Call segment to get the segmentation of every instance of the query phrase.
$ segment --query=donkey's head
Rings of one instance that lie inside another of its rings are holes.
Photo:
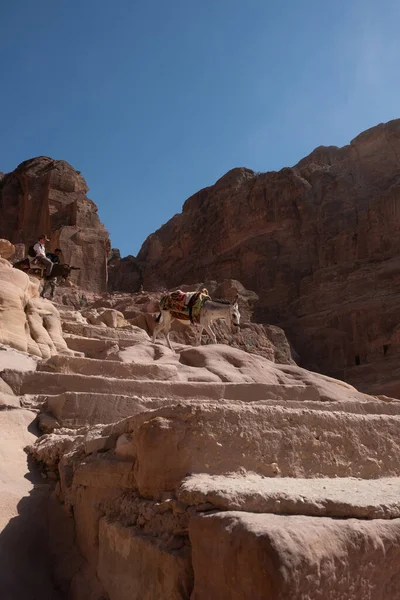
[[[78,267],[74,267],[67,264],[54,264],[53,267],[51,276],[54,277],[60,277],[65,280],[67,279],[73,270],[80,270],[80,268]]]
[[[237,295],[233,302],[230,306],[230,310],[231,326],[239,327],[240,325],[240,314],[238,302],[238,297]]]

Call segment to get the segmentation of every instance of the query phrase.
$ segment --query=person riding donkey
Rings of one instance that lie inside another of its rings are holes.
[[[45,243],[50,241],[45,234],[39,235],[38,241],[33,247],[33,249],[36,254],[36,260],[40,263],[46,266],[46,276],[48,279],[51,275],[53,264],[52,260],[46,256]]]
[[[61,257],[62,251],[60,248],[56,248],[53,253],[51,252],[47,252],[45,256],[51,260],[53,264],[61,264],[60,255]]]

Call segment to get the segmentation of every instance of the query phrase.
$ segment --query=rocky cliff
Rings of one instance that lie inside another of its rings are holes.
[[[213,185],[198,192],[184,203],[182,213],[175,216],[145,241],[136,259],[124,260],[123,267],[126,280],[139,281],[148,289],[163,286],[167,287],[209,279],[236,278],[260,296],[254,320],[281,326],[300,354],[303,365],[362,385],[366,380],[368,391],[374,391],[376,372],[388,369],[388,364],[396,362],[399,345],[397,329],[399,305],[400,237],[400,120],[395,120],[364,132],[343,148],[331,147],[318,148],[292,168],[285,168],[278,172],[257,173],[245,168],[233,169]],[[397,383],[385,392],[398,395],[400,388]],[[114,260],[114,273],[119,267]],[[364,367],[361,380],[359,367]]]
[[[397,576],[400,548],[400,448],[398,441],[400,402],[388,397],[374,397],[358,392],[352,385],[292,365],[283,331],[248,328],[229,339],[219,326],[219,344],[193,346],[175,339],[172,351],[163,342],[153,343],[147,332],[130,321],[153,313],[160,293],[100,294],[67,287],[55,291],[62,304],[38,298],[38,281],[13,268],[7,260],[15,250],[7,240],[0,240],[0,562],[0,598],[71,600],[204,600],[228,598],[232,600],[305,600],[394,600],[400,598],[400,582]],[[250,314],[256,296],[231,279],[209,287],[214,296],[238,293],[244,316]],[[265,342],[262,357],[247,347],[253,332]],[[185,342],[183,330],[174,332]]]
[[[54,160],[48,157],[38,157],[21,163],[14,171],[0,178],[0,236],[9,239],[14,243],[22,243],[27,247],[36,241],[38,234],[45,233],[52,239],[49,248],[62,247],[64,261],[80,268],[74,275],[75,281],[80,287],[94,291],[104,291],[107,286],[107,258],[110,247],[108,234],[98,217],[96,204],[86,196],[88,187],[82,175],[65,161]]]

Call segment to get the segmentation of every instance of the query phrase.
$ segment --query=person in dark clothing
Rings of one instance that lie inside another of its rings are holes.
[[[60,257],[62,251],[60,248],[56,248],[53,253],[50,252],[46,253],[46,257],[51,260],[53,264],[61,264]]]

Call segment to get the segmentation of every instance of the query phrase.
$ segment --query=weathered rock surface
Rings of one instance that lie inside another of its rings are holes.
[[[54,600],[61,600],[62,596],[58,592],[53,583],[53,569],[52,558],[47,544],[48,534],[48,507],[50,490],[42,483],[39,471],[29,467],[24,447],[36,439],[32,431],[36,415],[33,411],[17,408],[5,410],[0,406],[0,559],[1,563],[0,576],[0,596],[5,599],[29,600],[33,598],[48,598]]]
[[[209,516],[201,516],[191,521],[190,525],[195,583],[191,600],[204,600],[213,598],[221,600],[248,600],[255,598],[270,600],[302,600],[308,598],[315,600],[394,600],[400,596],[400,583],[396,575],[400,551],[400,520],[366,522],[354,520],[338,520],[297,516],[260,515],[248,513],[225,512]],[[375,567],[384,564],[384,570]]]
[[[4,344],[21,351],[43,358],[47,358],[56,353],[74,354],[67,346],[62,334],[60,317],[58,311],[51,302],[39,297],[39,282],[34,278],[30,278],[23,272],[13,268],[9,262],[4,259],[0,258],[0,344]]]
[[[9,240],[5,239],[0,239],[0,257],[5,259],[9,259],[15,252],[15,247]]]
[[[264,477],[251,473],[239,477],[235,474],[219,476],[202,474],[189,476],[182,484],[177,493],[178,500],[187,505],[204,505],[208,503],[218,510],[239,510],[245,512],[259,513],[294,514],[309,516],[323,516],[348,518],[387,519],[400,518],[400,478],[385,478],[369,480],[345,478],[316,478],[310,479],[279,477]]]
[[[12,243],[23,243],[27,247],[36,242],[38,235],[45,233],[50,239],[49,248],[61,247],[65,262],[80,268],[80,271],[75,271],[72,277],[80,287],[94,291],[102,291],[107,289],[107,259],[110,247],[108,234],[98,217],[96,204],[86,196],[88,187],[81,174],[65,161],[54,160],[48,157],[38,157],[21,163],[12,173],[7,174],[0,182],[0,237],[10,239]]]
[[[320,147],[293,167],[274,172],[258,174],[243,168],[233,169],[213,185],[196,193],[184,203],[182,213],[175,216],[145,241],[136,259],[122,260],[124,278],[129,279],[127,271],[131,270],[130,286],[139,278],[145,289],[166,288],[208,279],[236,278],[259,295],[254,321],[281,326],[299,354],[303,366],[353,382],[364,390],[376,392],[375,384],[379,383],[379,392],[400,397],[400,374],[391,372],[397,365],[400,349],[400,338],[398,334],[400,251],[398,231],[400,222],[399,193],[400,119],[366,130],[344,148]],[[358,364],[365,365],[361,377],[358,373]],[[379,378],[379,374],[387,370],[389,377]],[[114,258],[113,270],[119,269]],[[115,273],[116,289],[119,281]]]
[[[400,402],[386,397],[371,397],[340,381],[307,371],[293,364],[280,364],[224,344],[196,347],[177,345],[173,351],[161,343],[153,345],[144,330],[131,326],[118,327],[118,319],[92,326],[79,310],[62,308],[61,313],[67,343],[90,349],[93,358],[59,355],[40,361],[35,371],[17,370],[12,365],[2,373],[6,406],[32,404],[40,410],[38,424],[46,434],[28,448],[47,481],[57,480],[56,493],[64,512],[73,516],[74,538],[66,537],[67,553],[58,552],[56,575],[73,600],[107,598],[114,600],[175,598],[179,600],[221,598],[302,600],[310,598],[397,599],[399,590],[394,575],[400,549],[398,532],[400,456],[397,440],[400,420]],[[379,577],[370,565],[380,563]]]
[[[138,291],[141,284],[141,271],[139,266],[135,257],[129,256],[122,258],[120,256],[119,250],[114,249],[112,252],[108,262],[108,288],[110,292],[118,290],[118,291],[125,292]]]
[[[106,518],[100,520],[99,535],[99,557],[98,568],[101,581],[112,599],[113,597],[123,600],[135,600],[165,598],[172,600],[182,600],[189,597],[193,582],[189,549],[179,550],[170,549],[151,537],[138,534],[135,528],[124,527],[117,523],[110,523]],[[149,564],[153,564],[154,572],[161,575],[152,577],[146,577]]]

